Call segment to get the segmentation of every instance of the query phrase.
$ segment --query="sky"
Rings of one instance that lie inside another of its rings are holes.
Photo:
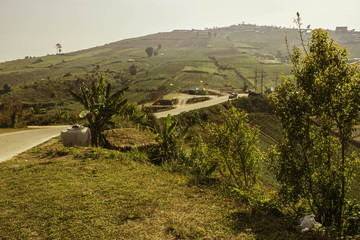
[[[300,12],[304,26],[311,25],[312,28],[321,28],[334,30],[336,26],[346,26],[350,29],[360,30],[359,0],[221,0],[56,0],[0,0],[0,62],[17,59],[21,59],[27,56],[43,56],[56,53],[56,44],[60,43],[64,53],[90,48],[125,39],[139,37],[160,32],[167,32],[177,29],[202,29],[216,27],[224,27],[236,24],[245,23],[286,27],[295,27],[293,20],[296,16],[296,12]]]

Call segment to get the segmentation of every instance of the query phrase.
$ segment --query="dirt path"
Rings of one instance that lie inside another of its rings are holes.
[[[155,113],[153,114],[158,118],[166,117],[168,114],[175,115],[180,114],[180,113],[193,110],[211,106],[225,102],[229,100],[229,99],[228,95],[225,96],[216,97],[212,96],[211,95],[210,100],[202,102],[191,104],[183,104],[183,101],[187,102],[186,101],[185,99],[179,99],[179,104],[175,106],[176,108],[171,110]],[[248,94],[239,94],[238,97],[243,97],[248,96]]]
[[[21,153],[46,141],[56,136],[60,135],[61,130],[65,129],[69,126],[61,125],[63,126],[45,126],[37,127],[33,126],[31,131],[23,130],[25,131],[14,132],[10,133],[0,134],[0,162],[8,160],[20,153]]]

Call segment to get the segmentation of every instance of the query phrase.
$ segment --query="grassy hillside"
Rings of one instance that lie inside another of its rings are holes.
[[[296,223],[289,218],[266,211],[249,203],[214,179],[197,180],[194,176],[170,172],[158,167],[144,163],[145,157],[139,152],[124,153],[96,148],[64,148],[57,138],[47,143],[31,150],[10,161],[0,163],[0,223],[0,235],[7,239],[207,239],[317,239],[315,234],[302,234],[296,228]]]
[[[0,95],[1,102],[12,96],[26,103],[47,103],[52,102],[59,106],[60,98],[63,103],[59,107],[71,109],[73,104],[66,92],[67,88],[77,89],[82,81],[90,81],[96,79],[98,75],[105,75],[106,79],[118,88],[130,84],[128,95],[129,101],[144,102],[156,99],[167,93],[185,91],[192,87],[221,88],[227,83],[235,88],[242,88],[246,85],[250,89],[260,89],[260,80],[263,76],[264,90],[274,86],[278,83],[278,74],[283,71],[286,75],[290,74],[288,65],[283,63],[267,64],[262,57],[267,52],[266,48],[261,48],[254,43],[235,38],[232,34],[243,34],[247,32],[246,28],[235,31],[224,29],[218,29],[216,37],[214,35],[215,30],[211,30],[212,34],[209,38],[209,31],[175,31],[167,33],[160,33],[138,38],[125,40],[90,49],[59,55],[52,55],[0,63],[0,88],[5,84],[9,84],[13,90],[10,94],[4,94]],[[157,56],[147,57],[145,49],[151,46],[158,52]],[[132,65],[136,65],[136,74],[131,76],[129,70]],[[244,51],[244,47],[252,50]]]
[[[104,75],[107,81],[111,82],[117,89],[127,85],[131,86],[126,96],[132,102],[144,103],[159,98],[168,93],[185,91],[190,88],[201,87],[218,89],[223,88],[225,84],[234,88],[247,88],[253,90],[261,91],[261,79],[263,83],[263,90],[274,88],[280,83],[279,74],[282,73],[287,76],[291,76],[290,65],[286,63],[287,52],[284,38],[288,37],[290,47],[300,43],[298,32],[294,29],[249,25],[237,25],[229,27],[205,30],[185,30],[154,34],[142,37],[115,42],[98,47],[60,55],[52,55],[0,63],[0,91],[4,84],[9,84],[14,91],[0,95],[1,102],[10,97],[17,98],[24,103],[50,103],[63,109],[72,109],[76,106],[67,93],[67,89],[78,89],[81,82],[89,82],[97,79],[98,75]],[[356,34],[340,35],[330,32],[338,40],[342,46],[349,46],[354,58],[359,56],[360,42]],[[145,51],[146,47],[152,47],[158,52],[157,56],[148,57]],[[134,75],[130,75],[130,68],[133,64],[137,70]],[[310,37],[309,33],[304,35],[306,39]]]

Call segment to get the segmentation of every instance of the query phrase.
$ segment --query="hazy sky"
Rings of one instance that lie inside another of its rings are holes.
[[[56,53],[56,43],[62,43],[64,53],[102,45],[124,39],[142,36],[153,33],[171,31],[175,29],[203,29],[207,27],[223,27],[244,22],[260,25],[273,25],[287,27],[294,27],[293,20],[297,12],[300,12],[305,26],[309,24],[317,28],[333,29],[337,26],[345,26],[360,31],[360,0],[354,0],[217,0],[56,0],[0,0],[0,62],[32,56],[40,56]]]

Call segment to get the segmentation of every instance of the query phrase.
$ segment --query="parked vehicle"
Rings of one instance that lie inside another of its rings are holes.
[[[238,94],[236,93],[232,93],[229,95],[229,99],[237,98],[238,96]]]

